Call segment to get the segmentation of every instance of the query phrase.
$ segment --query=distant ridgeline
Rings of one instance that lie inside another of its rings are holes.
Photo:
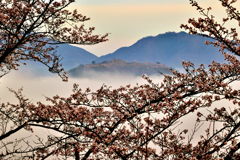
[[[90,64],[84,65],[82,64],[75,68],[68,71],[67,75],[71,77],[80,77],[97,76],[94,74],[99,73],[119,74],[126,74],[136,76],[142,76],[143,74],[150,75],[160,75],[159,71],[160,72],[164,74],[172,74],[172,72],[168,71],[172,68],[166,66],[165,64],[161,64],[158,62],[152,64],[147,62],[139,63],[136,61],[131,62],[127,62],[121,59],[114,59],[110,61],[104,61],[100,63],[95,63],[95,61],[94,61]]]

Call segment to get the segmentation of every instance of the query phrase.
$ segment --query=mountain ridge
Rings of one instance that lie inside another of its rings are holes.
[[[156,36],[148,36],[141,39],[132,45],[127,47],[122,47],[111,53],[102,56],[94,60],[99,63],[103,61],[110,60],[114,58],[117,59],[122,59],[128,62],[131,62],[135,60],[139,62],[149,62],[153,63],[158,62],[165,63],[167,66],[175,68],[181,68],[181,63],[184,59],[184,61],[191,61],[197,65],[202,64],[210,64],[212,60],[223,62],[223,56],[218,51],[218,49],[210,45],[207,46],[205,43],[206,40],[209,40],[209,38],[196,35],[191,35],[182,31],[178,33],[174,32],[167,32],[163,34],[159,34]]]
[[[60,44],[55,53],[63,58],[61,62],[65,70],[68,71],[77,67],[81,64],[92,64],[93,62],[98,63],[105,61],[110,61],[115,58],[116,59],[121,59],[127,62],[133,62],[134,60],[140,63],[146,62],[166,64],[166,66],[179,70],[182,70],[182,60],[186,61],[190,61],[194,63],[196,67],[200,64],[205,64],[206,66],[210,64],[212,60],[219,62],[224,62],[224,57],[219,53],[217,48],[216,48],[211,45],[206,45],[205,42],[208,38],[196,35],[191,35],[183,31],[178,33],[174,32],[168,32],[154,36],[147,36],[140,39],[133,44],[129,46],[122,47],[111,53],[99,57],[79,47],[73,46],[69,44]],[[47,73],[46,66],[39,63],[30,62],[27,66],[34,69],[37,74],[41,73]]]

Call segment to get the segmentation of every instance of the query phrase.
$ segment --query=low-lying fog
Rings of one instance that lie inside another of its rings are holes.
[[[60,96],[66,97],[70,96],[73,92],[72,93],[73,83],[77,83],[82,90],[85,90],[88,86],[93,92],[100,88],[104,84],[105,84],[114,88],[130,84],[135,87],[136,83],[141,84],[147,83],[147,81],[141,77],[135,77],[131,75],[112,74],[110,75],[95,73],[89,78],[84,77],[74,78],[69,77],[68,82],[63,82],[60,77],[56,74],[49,73],[46,67],[46,71],[42,71],[40,74],[38,70],[31,69],[26,66],[22,66],[18,71],[12,71],[0,79],[0,102],[17,102],[15,98],[14,99],[14,94],[9,91],[8,92],[8,88],[13,88],[11,89],[17,90],[23,86],[23,95],[24,95],[35,103],[36,101],[46,102],[44,96],[51,97],[55,96],[57,94]],[[157,75],[151,77],[155,83],[161,82],[162,76],[161,78],[160,73],[158,77]]]

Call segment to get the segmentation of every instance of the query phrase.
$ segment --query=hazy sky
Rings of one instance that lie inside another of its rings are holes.
[[[110,33],[108,42],[103,43],[92,46],[78,46],[98,56],[99,56],[114,52],[118,48],[131,45],[141,38],[148,36],[153,36],[170,31],[174,31],[176,32],[183,31],[180,27],[181,23],[187,24],[188,18],[199,17],[200,15],[196,9],[189,4],[189,0],[75,0],[78,2],[71,4],[70,9],[76,8],[78,12],[92,19],[83,23],[87,27],[96,27],[95,34],[99,34],[103,35],[106,33]],[[215,15],[219,15],[224,13],[224,9],[220,5],[219,0],[198,0],[199,4],[207,9],[210,5],[213,9],[212,13]]]

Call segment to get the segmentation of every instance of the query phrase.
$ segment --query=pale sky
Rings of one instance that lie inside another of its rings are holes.
[[[199,17],[200,15],[196,9],[189,4],[189,0],[76,0],[77,2],[73,3],[68,9],[77,9],[79,13],[91,18],[89,21],[84,22],[84,24],[87,28],[90,27],[96,27],[95,34],[103,35],[106,33],[111,33],[109,36],[109,41],[100,44],[88,46],[84,46],[80,45],[79,47],[83,48],[92,53],[99,56],[114,52],[116,50],[121,47],[128,46],[133,44],[140,39],[147,36],[154,36],[170,31],[178,32],[183,31],[180,27],[181,23],[187,24],[188,19],[194,17]],[[219,0],[198,0],[199,4],[206,8],[210,6],[213,8],[211,13],[218,16],[222,18],[220,15],[225,15],[224,8],[220,4]]]

